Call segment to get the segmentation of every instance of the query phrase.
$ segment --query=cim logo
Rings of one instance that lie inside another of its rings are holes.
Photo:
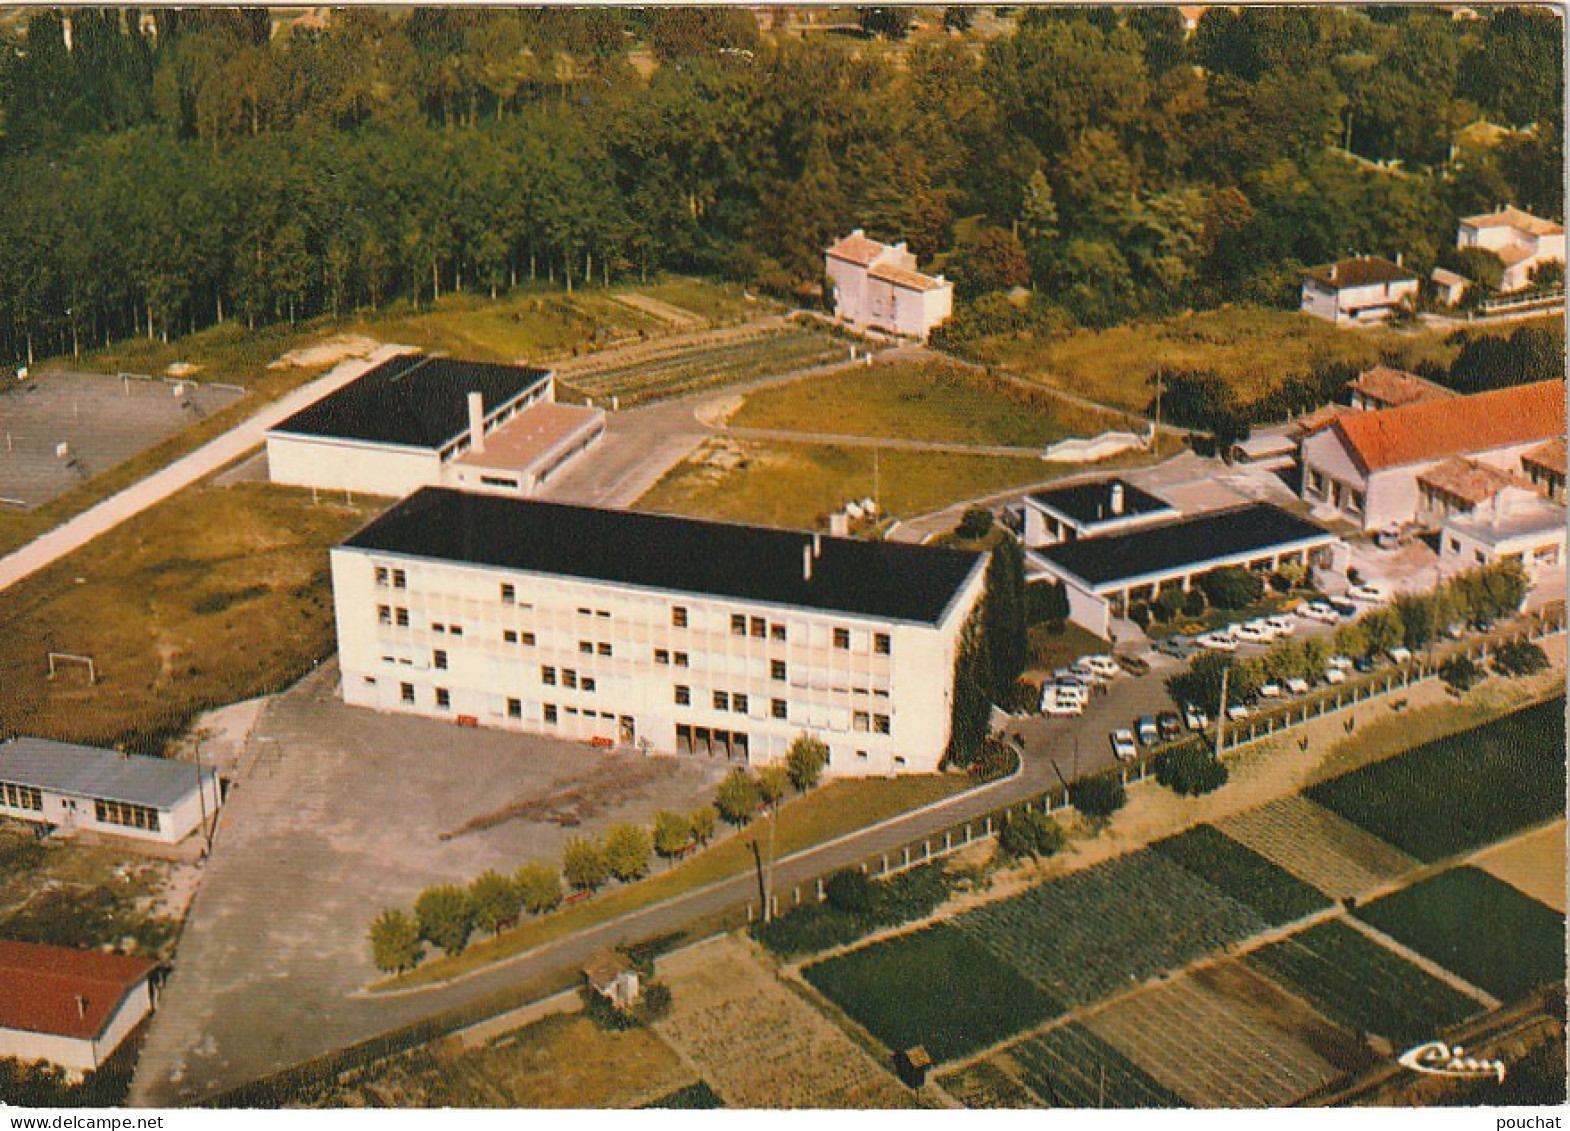
[[[1400,1064],[1409,1069],[1423,1074],[1462,1078],[1495,1078],[1501,1085],[1506,1077],[1506,1067],[1501,1060],[1483,1060],[1465,1056],[1463,1047],[1458,1045],[1453,1048],[1441,1041],[1432,1041],[1408,1050],[1397,1059]]]

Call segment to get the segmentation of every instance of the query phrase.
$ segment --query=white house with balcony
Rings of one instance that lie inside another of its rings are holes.
[[[833,286],[836,317],[852,327],[878,329],[923,341],[952,314],[953,288],[941,275],[929,276],[916,270],[916,258],[902,242],[890,246],[868,238],[860,228],[825,251],[825,271]]]
[[[1511,205],[1489,213],[1463,218],[1458,228],[1457,247],[1461,249],[1476,248],[1492,252],[1505,264],[1499,290],[1506,293],[1523,289],[1531,284],[1531,271],[1548,262],[1564,263],[1566,258],[1565,232],[1561,224],[1532,215]]]

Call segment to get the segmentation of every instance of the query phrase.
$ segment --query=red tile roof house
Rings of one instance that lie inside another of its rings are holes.
[[[1338,324],[1366,324],[1385,320],[1401,310],[1415,308],[1419,290],[1419,279],[1400,265],[1379,257],[1355,257],[1316,267],[1305,272],[1301,295],[1301,311]]]
[[[1518,471],[1523,454],[1565,433],[1566,390],[1564,381],[1553,380],[1475,395],[1425,401],[1387,410],[1343,415],[1303,440],[1302,498],[1315,506],[1317,515],[1332,513],[1370,532],[1420,522],[1423,510],[1420,478],[1448,460],[1461,457],[1508,471]]]
[[[158,966],[147,959],[48,945],[0,940],[0,1056],[29,1061],[48,1061],[78,1077],[101,1067],[154,1007],[150,979]]]
[[[952,312],[953,288],[942,276],[929,276],[916,271],[916,259],[903,242],[890,246],[867,238],[860,228],[825,251],[825,272],[833,284],[836,317],[854,327],[879,329],[925,341],[931,331],[947,319]]]

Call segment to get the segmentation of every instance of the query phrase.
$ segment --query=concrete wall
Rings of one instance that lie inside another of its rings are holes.
[[[441,484],[443,466],[435,449],[398,448],[341,440],[270,433],[266,444],[271,482],[280,484],[346,491],[366,495],[403,497],[424,486]]]
[[[625,719],[658,753],[676,750],[676,724],[747,733],[752,762],[777,760],[803,730],[816,734],[832,748],[831,776],[933,771],[947,743],[953,658],[960,627],[985,584],[979,568],[939,627],[732,601],[452,563],[428,562],[339,547],[331,555],[343,696],[349,704],[582,739],[623,740]],[[395,564],[407,571],[407,590],[376,586],[376,564]],[[750,635],[752,617],[785,626],[786,641]],[[409,627],[380,624],[378,605],[409,609]],[[835,627],[850,629],[850,649],[831,646]],[[731,615],[748,617],[749,635],[732,635]],[[874,651],[876,633],[890,634],[890,655]],[[771,661],[785,660],[787,679],[773,679]],[[773,699],[788,703],[787,719],[773,718]],[[676,704],[676,685],[690,688],[690,705]],[[687,609],[687,628],[672,624],[676,606]],[[875,733],[876,715],[889,717],[889,734]],[[725,691],[732,705],[715,707],[715,691]],[[733,709],[737,692],[748,699],[744,713]],[[514,600],[502,600],[501,585],[514,585]],[[448,706],[438,706],[438,688],[448,692]],[[658,664],[655,650],[668,652],[671,662]],[[544,683],[545,667],[554,669],[555,684]],[[674,663],[677,651],[687,654],[687,667]],[[578,688],[565,686],[569,670]],[[405,684],[415,700],[404,702]]]

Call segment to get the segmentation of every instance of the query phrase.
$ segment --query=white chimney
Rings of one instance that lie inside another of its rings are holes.
[[[803,580],[810,581],[813,575],[813,552],[811,544],[803,546]]]
[[[484,432],[485,412],[482,392],[470,391],[467,397],[471,450],[478,453],[485,450]]]
[[[814,532],[812,539],[812,557],[815,559],[821,557],[821,533]]]
[[[75,997],[75,1001],[78,1011],[79,1019],[85,1019],[87,1007],[87,999],[78,993]]]
[[[1398,267],[1403,265],[1404,252],[1397,252],[1395,256],[1395,263]]]
[[[1119,516],[1123,514],[1124,508],[1124,488],[1122,482],[1114,482],[1110,489],[1110,507],[1112,515]]]
[[[1333,263],[1329,266],[1328,276],[1331,282],[1337,281],[1338,265],[1339,264]]]

